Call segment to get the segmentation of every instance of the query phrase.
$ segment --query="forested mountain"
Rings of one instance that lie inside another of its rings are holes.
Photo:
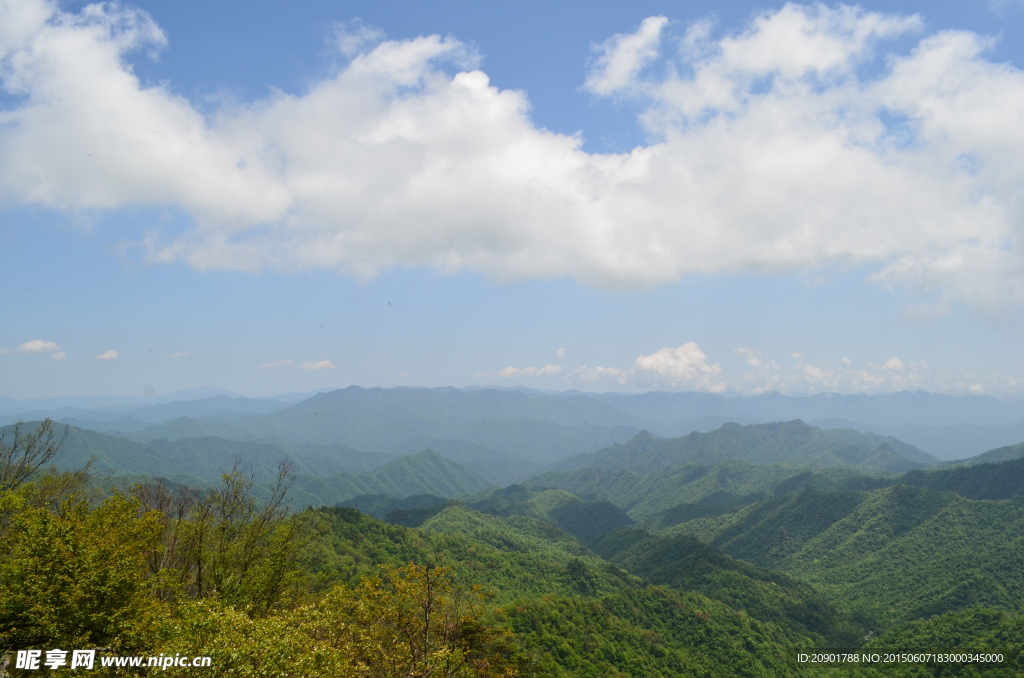
[[[770,393],[749,397],[734,397],[703,393],[548,393],[526,389],[467,388],[413,388],[367,389],[351,387],[304,396],[293,394],[261,399],[243,398],[214,389],[150,399],[115,397],[16,401],[0,398],[0,416],[33,420],[46,416],[93,430],[127,432],[139,440],[215,436],[271,442],[301,440],[318,444],[338,443],[363,450],[403,454],[430,447],[438,450],[440,440],[469,441],[516,457],[522,456],[525,448],[501,447],[501,427],[479,427],[475,437],[463,436],[457,423],[486,420],[543,422],[569,428],[584,425],[604,429],[627,428],[604,442],[590,432],[571,432],[571,445],[546,443],[538,461],[546,465],[563,454],[575,454],[625,440],[642,428],[664,438],[711,431],[726,423],[752,424],[800,419],[825,429],[847,428],[894,437],[947,460],[968,458],[987,449],[1024,440],[1024,401],[995,399],[987,396],[949,396],[919,392],[872,395],[820,394],[803,398]],[[320,422],[302,416],[310,410],[333,420],[338,427],[327,426],[308,439],[309,425]],[[394,436],[374,426],[374,422],[397,426]]]
[[[642,476],[629,471],[605,471],[589,468],[566,472],[547,472],[528,479],[524,484],[531,487],[556,487],[590,499],[606,499],[621,507],[643,526],[649,529],[657,529],[695,518],[726,513],[738,506],[754,503],[771,496],[788,493],[804,487],[832,487],[843,481],[866,478],[862,472],[854,467],[844,466],[819,468],[788,464],[752,464],[741,461],[728,461],[714,466],[689,464]]]
[[[100,431],[134,431],[153,424],[183,417],[214,419],[229,419],[247,415],[268,413],[288,407],[291,403],[273,399],[249,398],[220,394],[209,397],[156,403],[125,408],[112,407],[89,409],[83,407],[67,406],[51,409],[26,408],[21,410],[13,410],[6,416],[11,417],[16,413],[18,418],[25,420],[41,419],[46,417]]]
[[[558,526],[585,544],[589,544],[607,532],[632,524],[633,520],[620,508],[608,501],[585,501],[568,492],[553,489],[538,491],[517,484],[504,488],[493,488],[480,493],[461,498],[467,505],[480,512],[501,516],[515,515],[538,518]]]
[[[990,450],[977,456],[966,459],[960,462],[967,465],[992,464],[1024,457],[1024,442],[1012,445]]]
[[[532,675],[562,677],[619,675],[650,676],[710,675],[715,676],[804,675],[789,655],[807,637],[788,633],[775,624],[766,623],[698,593],[648,586],[594,555],[566,533],[535,518],[514,515],[503,517],[479,513],[462,504],[446,507],[417,529],[382,524],[350,509],[327,510],[331,518],[330,547],[317,554],[318,567],[354,579],[372,563],[437,558],[453,567],[461,582],[486,581],[532,661]]]
[[[863,630],[839,614],[828,598],[810,586],[780,572],[764,569],[733,558],[715,548],[689,536],[656,537],[638,528],[623,528],[604,536],[593,547],[597,554],[654,584],[670,586],[679,590],[695,591],[746,612],[757,619],[774,623],[790,631],[812,637],[818,647],[850,647],[856,645]]]
[[[430,494],[448,498],[478,491],[490,485],[487,481],[460,463],[441,457],[436,451],[426,450],[416,454],[402,456],[380,468],[365,474],[355,474],[345,471],[324,477],[319,477],[300,474],[296,475],[290,491],[294,504],[299,507],[332,505],[358,496],[380,494],[396,497]],[[270,482],[256,484],[255,492],[257,497],[268,497],[273,487]]]
[[[904,424],[889,427],[835,418],[807,421],[823,429],[850,428],[863,432],[890,436],[915,446],[945,461],[958,461],[973,457],[989,450],[1014,444],[1024,440],[1024,421],[1012,424],[984,426],[972,423],[958,423],[943,425]]]
[[[21,465],[7,436],[0,464],[0,636],[5,648],[98,647],[101,653],[207,654],[215,659],[208,675],[349,675],[357,658],[368,668],[401,661],[423,674],[432,657],[471,657],[476,668],[459,676],[943,676],[1017,676],[1024,672],[1024,638],[1020,636],[1024,575],[1024,459],[898,473],[873,467],[877,460],[921,465],[919,452],[888,439],[791,423],[725,427],[673,440],[646,435],[585,457],[598,463],[585,468],[546,472],[521,485],[497,487],[458,462],[429,449],[394,459],[367,472],[342,471],[319,477],[303,472],[279,484],[269,478],[282,452],[302,463],[345,454],[345,448],[302,443],[305,457],[276,443],[214,439],[140,442],[72,429],[64,446],[65,468],[94,454],[109,470],[175,467],[214,476],[190,488],[138,475],[90,482],[86,475]],[[837,669],[796,662],[797,653],[831,648],[886,650],[988,650],[1006,655],[999,665],[858,665]],[[238,471],[221,478],[217,461],[237,452],[248,453],[257,483]],[[484,450],[465,445],[462,454],[486,456]],[[399,638],[425,638],[420,648]],[[96,488],[118,487],[104,498]],[[360,508],[330,507],[341,501]],[[168,676],[187,675],[173,666]]]
[[[721,516],[693,520],[669,528],[664,535],[691,535],[735,557],[760,566],[783,570],[815,585],[855,619],[876,629],[949,611],[963,610],[977,605],[1020,613],[1024,592],[1024,505],[1019,488],[1015,498],[998,501],[970,500],[955,493],[899,484],[873,491],[807,489],[799,493],[760,502]]]
[[[637,430],[626,426],[610,427],[581,424],[567,426],[552,422],[525,419],[435,420],[361,420],[357,418],[335,418],[329,413],[321,417],[318,409],[306,411],[286,411],[261,417],[249,417],[224,421],[205,421],[183,418],[127,433],[133,439],[145,441],[161,438],[174,439],[214,435],[234,439],[290,441],[318,445],[338,444],[364,450],[375,450],[398,455],[433,447],[462,449],[468,443],[490,451],[544,465],[571,455],[587,452],[630,439]]]
[[[75,427],[68,427],[68,438],[53,461],[62,469],[77,469],[92,461],[92,471],[99,474],[146,475],[173,478],[183,474],[204,481],[217,481],[222,473],[229,472],[238,460],[261,481],[271,478],[276,474],[279,463],[287,458],[293,461],[298,473],[325,476],[344,471],[361,472],[380,466],[395,458],[388,454],[363,452],[340,446],[323,447],[305,446],[302,453],[294,453],[277,444],[265,444],[252,441],[229,440],[213,436],[174,440],[157,439],[146,444]]]
[[[791,422],[750,425],[726,424],[714,431],[706,433],[694,432],[684,437],[659,439],[644,431],[626,443],[566,459],[549,466],[550,471],[565,471],[591,467],[606,471],[627,470],[642,475],[687,464],[714,465],[733,459],[756,464],[785,463],[826,467],[837,466],[852,466],[866,470],[900,472],[922,467],[939,460],[894,439],[885,439],[851,430],[824,431],[796,420]]]

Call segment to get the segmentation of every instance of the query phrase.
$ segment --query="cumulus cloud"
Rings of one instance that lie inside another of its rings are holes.
[[[175,359],[179,359],[190,355],[192,353],[189,351],[180,351],[178,352],[174,352],[167,354],[166,358]]]
[[[378,44],[384,40],[385,34],[380,28],[370,25],[359,19],[348,22],[343,22],[336,25],[334,39],[339,52],[348,57],[354,57]]]
[[[100,354],[95,356],[94,359],[99,360],[116,360],[119,356],[119,351],[111,349]]]
[[[751,347],[741,347],[734,350],[735,354],[740,355],[746,359],[748,364],[754,367],[761,368],[763,364],[760,358],[763,352],[759,349]]]
[[[274,369],[286,367],[290,366],[294,363],[291,359],[285,359],[270,363],[264,363],[260,365],[261,368],[265,368]]]
[[[316,362],[303,362],[300,366],[301,369],[306,370],[324,370],[335,369],[335,365],[329,360],[323,360]]]
[[[873,368],[886,371],[903,371],[905,367],[901,359],[894,356],[877,365],[872,365]]]
[[[638,74],[658,56],[659,46],[662,30],[669,20],[663,16],[656,16],[645,19],[635,33],[627,34],[617,34],[597,47],[600,54],[586,81],[585,88],[594,94],[606,95],[630,88],[636,84]]]
[[[49,354],[51,360],[58,361],[62,361],[67,357],[67,353],[60,348],[56,342],[40,340],[32,340],[22,344],[13,350],[6,348],[0,348],[0,355],[21,354]],[[1,40],[4,35],[0,35]]]
[[[564,359],[567,354],[567,347],[560,347],[555,353],[556,358],[560,360]]]
[[[55,342],[39,340],[31,340],[20,345],[14,352],[21,354],[35,354],[48,353],[53,354],[61,352],[61,348]]]
[[[585,86],[597,96],[635,97],[651,141],[624,154],[587,153],[579,137],[556,134],[533,125],[524,93],[492,87],[471,51],[455,39],[433,36],[388,41],[375,29],[353,24],[338,31],[337,48],[351,59],[300,95],[277,93],[264,100],[200,110],[168,85],[142,85],[126,61],[130,52],[164,50],[167,38],[146,13],[115,4],[92,4],[73,14],[43,0],[0,0],[0,84],[13,101],[0,114],[0,206],[26,204],[70,211],[152,205],[180,210],[192,218],[185,231],[141,234],[137,243],[151,262],[183,262],[200,269],[333,268],[364,279],[392,266],[429,266],[444,272],[475,270],[499,280],[568,276],[602,287],[640,287],[676,281],[689,274],[785,272],[832,266],[867,265],[873,281],[918,292],[940,313],[955,299],[994,309],[1024,301],[1024,205],[1017,196],[1024,177],[1024,72],[985,58],[991,39],[961,30],[922,34],[922,20],[844,6],[790,5],[758,14],[740,31],[718,35],[701,21],[676,39],[665,17],[649,17],[631,34],[616,35],[602,45]],[[887,53],[888,39],[917,34],[917,44],[908,52]]]
[[[924,389],[939,392],[963,392],[968,391],[967,376],[956,377],[933,373],[928,361],[922,360],[906,363],[898,357],[894,356],[878,362],[869,362],[865,368],[854,367],[854,362],[844,356],[834,368],[802,362],[797,363],[795,371],[783,376],[780,381],[783,390],[818,392],[824,391],[877,393],[913,389]]]
[[[549,364],[539,368],[533,367],[517,368],[513,366],[506,367],[496,373],[488,372],[483,372],[470,375],[474,377],[489,378],[497,377],[502,378],[531,377],[549,376],[560,372],[562,369],[561,365]]]
[[[594,367],[584,366],[578,368],[569,375],[569,381],[578,380],[587,383],[606,377],[612,377],[624,386],[661,387],[717,392],[725,391],[727,385],[720,377],[723,368],[718,364],[711,364],[697,343],[692,341],[675,348],[665,347],[649,355],[641,355],[636,358],[631,368],[625,370],[612,367],[598,366]]]
[[[717,392],[725,390],[725,384],[719,379],[722,369],[719,364],[708,364],[706,355],[702,352],[697,343],[692,341],[675,348],[664,347],[650,355],[642,355],[635,359],[632,372],[634,379],[659,384],[664,384],[674,388],[686,386],[697,390]]]
[[[712,362],[696,342],[688,342],[676,348],[665,347],[651,354],[638,356],[630,367],[582,366],[565,373],[563,380],[566,384],[592,385],[604,381],[635,389],[644,388],[756,394],[774,391],[798,394],[829,392],[850,393],[884,393],[905,390],[926,390],[945,393],[974,393],[983,387],[985,393],[1006,395],[1018,392],[1021,380],[1013,375],[994,374],[983,376],[962,370],[951,372],[936,371],[925,359],[907,362],[895,356],[859,367],[849,358],[841,358],[834,364],[812,363],[803,359],[808,354],[801,354],[793,366],[785,368],[759,348],[747,347],[734,349],[734,353],[747,359],[750,370],[740,374],[730,373],[717,363]]]

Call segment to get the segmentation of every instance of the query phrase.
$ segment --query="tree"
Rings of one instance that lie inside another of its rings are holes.
[[[69,427],[64,425],[62,432],[58,432],[58,428],[51,419],[46,418],[33,430],[20,420],[0,431],[0,493],[13,490],[23,483],[40,468],[52,460],[68,437]]]
[[[319,601],[255,619],[213,598],[183,604],[170,636],[174,639],[160,650],[168,656],[178,653],[210,655],[213,659],[209,677],[334,676],[341,678],[488,678],[521,676],[522,651],[513,641],[509,631],[487,616],[486,597],[477,586],[464,590],[453,585],[448,568],[410,564],[404,567],[381,566],[380,575],[368,578],[355,587],[337,586]],[[166,673],[168,677],[194,675],[188,670],[171,667]]]
[[[355,589],[337,588],[319,605],[313,632],[350,657],[352,674],[369,678],[466,678],[482,676],[518,675],[510,633],[484,620],[486,596],[477,585],[467,590],[455,587],[448,568],[410,563],[404,568],[381,567],[381,576],[363,580]]]
[[[55,511],[45,507],[28,507],[16,514],[6,535],[4,556],[0,561],[0,647],[140,647],[142,627],[149,623],[158,604],[150,595],[144,564],[147,552],[159,547],[159,524],[154,513],[140,514],[138,502],[115,493],[93,509],[82,497],[65,499]]]
[[[182,597],[192,599],[215,596],[230,604],[240,606],[256,616],[265,615],[279,602],[288,588],[301,574],[296,558],[299,552],[319,534],[311,522],[313,513],[290,515],[286,502],[287,492],[293,474],[291,462],[282,462],[271,497],[261,503],[252,496],[253,477],[245,475],[237,463],[232,471],[223,475],[221,485],[204,492],[185,487],[172,488],[160,482],[137,486],[133,491],[143,506],[156,512],[164,526],[163,547],[149,555],[149,573],[159,581],[158,594],[166,600]]]

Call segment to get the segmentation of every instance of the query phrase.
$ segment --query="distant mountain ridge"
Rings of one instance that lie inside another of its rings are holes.
[[[689,464],[714,465],[733,459],[756,464],[777,463],[820,466],[824,467],[848,465],[868,470],[902,472],[938,462],[936,458],[894,439],[884,439],[850,430],[824,432],[799,420],[789,422],[746,425],[729,423],[710,433],[694,432],[685,437],[659,439],[646,432],[642,432],[626,443],[566,459],[549,466],[548,471],[567,471],[589,467],[609,471],[628,470],[643,476],[661,470]],[[895,453],[893,446],[901,450],[905,455]]]
[[[124,475],[146,475],[172,478],[178,475],[187,475],[205,481],[217,481],[221,474],[231,470],[237,458],[260,481],[276,475],[278,463],[289,458],[295,465],[298,473],[326,476],[346,470],[360,472],[383,465],[394,459],[391,455],[365,452],[336,446],[318,449],[307,447],[305,454],[296,454],[276,444],[232,440],[211,436],[171,441],[160,439],[144,443],[69,426],[67,439],[53,461],[61,469],[76,470],[92,460],[94,473]]]
[[[903,391],[890,394],[848,394],[826,393],[803,396],[788,396],[773,392],[746,397],[730,397],[702,392],[626,394],[612,393],[588,394],[593,398],[619,409],[660,422],[691,421],[706,417],[716,417],[757,422],[838,418],[850,421],[859,421],[888,428],[908,424],[939,426],[966,423],[982,426],[998,426],[1024,423],[1024,399],[999,399],[991,396],[973,395],[956,396],[919,391]]]
[[[433,495],[445,498],[450,498],[483,490],[490,485],[486,480],[460,463],[443,457],[433,450],[425,450],[415,454],[403,456],[369,473],[355,474],[345,471],[325,477],[317,477],[301,474],[295,477],[289,491],[293,504],[298,507],[307,506],[315,507],[336,505],[347,500],[364,495],[386,495],[390,497],[402,498],[418,495]],[[259,497],[269,496],[270,483],[257,484],[255,495]]]
[[[106,397],[17,400],[0,397],[0,420],[52,418],[99,431],[118,431],[141,441],[209,436],[282,443],[340,444],[359,449],[404,454],[431,447],[439,449],[444,441],[472,443],[492,451],[546,465],[561,458],[624,441],[643,428],[665,438],[684,436],[694,431],[709,432],[731,422],[743,425],[799,419],[826,428],[849,428],[896,438],[944,459],[961,459],[1024,439],[1024,400],[911,392],[876,395],[817,394],[810,396],[789,396],[771,393],[748,397],[693,392],[628,394],[618,393],[546,392],[521,387],[349,388],[260,399],[238,397],[221,389],[203,389],[155,398]]]

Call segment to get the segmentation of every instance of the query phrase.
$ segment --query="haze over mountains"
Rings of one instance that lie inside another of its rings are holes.
[[[898,438],[859,430],[837,414],[938,433],[937,420],[972,429],[1013,431],[1023,403],[980,396],[956,397],[922,393],[863,396],[824,395],[800,398],[771,394],[749,398],[728,398],[706,393],[586,394],[573,391],[555,394],[524,389],[350,388],[316,393],[293,404],[282,400],[233,397],[223,393],[195,399],[146,404],[123,410],[111,405],[96,409],[75,408],[65,420],[72,431],[57,461],[64,468],[77,468],[92,459],[94,472],[110,475],[143,475],[164,477],[191,484],[215,482],[239,460],[260,484],[271,480],[281,459],[289,458],[297,475],[294,496],[306,504],[332,504],[389,487],[395,496],[428,493],[452,497],[490,485],[504,486],[536,476],[534,482],[586,494],[588,468],[629,478],[651,502],[659,494],[638,480],[665,469],[728,467],[733,464],[780,468],[780,479],[794,466],[853,469],[861,473],[899,473],[941,465],[940,457]],[[387,465],[406,459],[426,479],[453,473],[454,483],[391,482]],[[70,413],[60,400],[61,409],[8,414],[8,418]],[[779,417],[795,417],[772,423],[749,422]],[[993,460],[1015,459],[1013,450]],[[411,458],[429,449],[434,456]]]
[[[438,388],[350,388],[315,394],[292,394],[264,399],[240,398],[210,388],[152,400],[115,397],[39,399],[24,402],[0,397],[0,420],[55,418],[83,428],[122,434],[139,441],[215,436],[286,444],[345,445],[355,449],[401,455],[430,447],[464,457],[489,451],[519,456],[539,465],[627,440],[642,429],[665,438],[710,431],[728,422],[746,424],[799,419],[823,429],[847,428],[899,439],[943,460],[961,459],[1024,440],[1024,401],[980,396],[950,396],[921,392],[906,392],[884,395],[850,395],[828,394],[800,397],[772,393],[750,397],[728,397],[705,393],[586,394],[576,391],[553,393],[526,389]]]
[[[302,515],[317,514],[327,532],[304,566],[320,576],[356,578],[378,563],[444,555],[462,578],[494,591],[523,642],[552,675],[684,675],[684,662],[706,651],[706,675],[731,675],[751,660],[774,667],[775,675],[820,675],[786,664],[798,647],[890,648],[898,637],[901,649],[979,643],[1016,648],[1024,588],[1024,441],[950,461],[878,428],[866,433],[835,414],[941,433],[935,421],[987,431],[1013,431],[1021,402],[915,393],[863,396],[725,398],[706,394],[556,394],[510,389],[349,389],[314,394],[297,402],[216,395],[129,408],[76,409],[55,464],[69,471],[90,463],[95,486],[125,490],[158,484],[182,496],[200,496],[223,482],[222,474],[238,467],[251,476],[253,502],[270,498],[282,459],[291,463],[290,508]],[[1005,673],[1024,668],[1024,646]],[[730,668],[710,669],[728,658]]]

